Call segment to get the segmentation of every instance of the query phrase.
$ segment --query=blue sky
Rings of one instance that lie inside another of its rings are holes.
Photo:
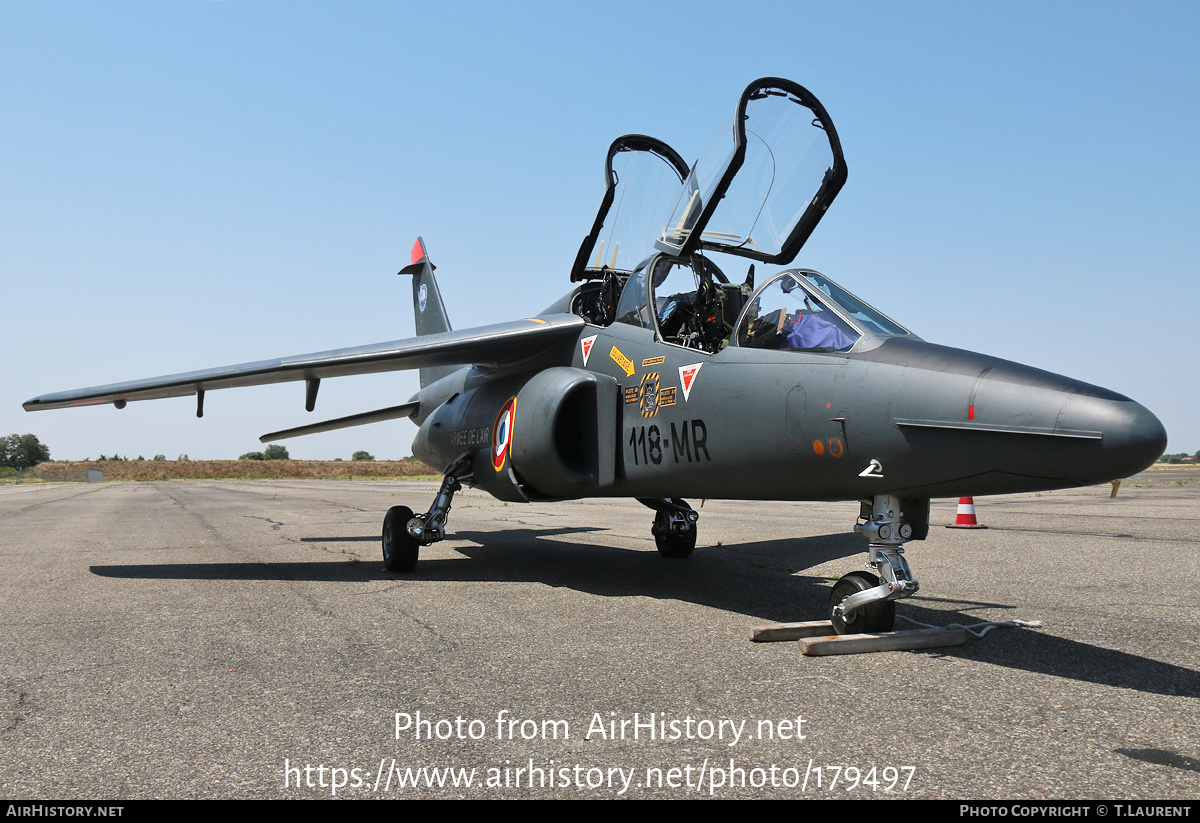
[[[1193,3],[648,3],[0,2],[0,251],[6,378],[0,386],[0,434],[34,432],[59,460],[111,454],[227,459],[257,448],[260,433],[403,402],[417,389],[414,373],[325,381],[315,414],[305,414],[302,384],[210,393],[200,421],[191,398],[27,415],[20,402],[52,391],[404,337],[413,329],[409,281],[395,276],[417,234],[424,235],[456,328],[523,317],[568,291],[568,269],[600,199],[603,155],[612,138],[631,131],[656,135],[691,161],[728,117],[739,92],[756,76],[784,76],[805,85],[822,100],[837,125],[849,167],[849,181],[795,263],[819,269],[929,340],[1011,359],[1116,389],[1149,406],[1167,425],[1170,452],[1200,450],[1197,263],[1200,259],[1200,5]],[[364,448],[381,458],[407,456],[415,428],[403,420],[287,441],[294,457],[333,458]]]

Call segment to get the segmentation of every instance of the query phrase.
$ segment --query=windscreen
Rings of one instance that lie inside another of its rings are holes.
[[[821,274],[813,271],[802,271],[802,275],[811,285],[829,297],[855,322],[869,331],[890,335],[908,335],[909,331]]]
[[[885,335],[910,335],[908,331],[819,273],[809,270],[789,270],[770,279],[754,294],[739,320],[735,337],[736,346],[802,351],[849,351],[865,333]]]

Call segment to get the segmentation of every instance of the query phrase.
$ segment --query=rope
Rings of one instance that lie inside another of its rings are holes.
[[[924,623],[903,615],[896,615],[897,619],[903,620],[923,628],[962,628],[974,636],[980,638],[984,637],[991,629],[1004,627],[1031,628],[1040,628],[1045,625],[1040,621],[1013,620],[1000,622],[983,622],[967,625],[954,623],[944,627]]]

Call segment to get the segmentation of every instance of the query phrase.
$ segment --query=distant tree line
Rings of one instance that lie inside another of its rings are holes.
[[[50,459],[49,449],[32,434],[17,435],[16,433],[0,438],[0,473],[11,473],[24,470]],[[282,445],[272,444],[260,452],[248,452],[240,456],[238,460],[291,460],[288,450]],[[112,455],[100,454],[96,461],[146,461],[145,457],[140,455],[134,459],[114,453]],[[364,450],[353,452],[351,461],[375,461],[375,456]],[[165,454],[155,454],[151,460],[156,461],[167,461]],[[191,460],[187,454],[180,454],[176,461],[185,462]],[[416,460],[411,456],[402,459],[406,461]],[[89,456],[83,462],[92,462]]]
[[[50,459],[50,453],[48,447],[40,442],[37,437],[31,434],[18,435],[13,434],[0,438],[0,467],[18,471],[22,471]]]
[[[1179,464],[1186,462],[1191,463],[1200,463],[1200,449],[1194,454],[1190,455],[1184,452],[1175,454],[1165,454],[1160,457],[1158,463]]]
[[[114,453],[113,455],[100,454],[96,461],[146,461],[145,457],[141,455],[135,458],[131,458]],[[151,459],[154,461],[167,461],[166,456],[162,454],[157,454]],[[188,459],[186,455],[181,455],[179,459],[185,461]],[[83,462],[91,462],[91,458],[87,457]]]
[[[276,444],[268,445],[262,452],[248,452],[240,456],[238,460],[286,460],[291,459],[286,447]]]
[[[274,444],[266,447],[262,452],[248,452],[240,456],[238,460],[284,460],[291,459],[286,447]],[[360,450],[352,453],[351,461],[374,461],[375,457],[365,450]],[[342,458],[335,458],[339,462]]]

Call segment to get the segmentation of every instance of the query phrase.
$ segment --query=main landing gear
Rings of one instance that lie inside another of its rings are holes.
[[[698,513],[683,500],[678,498],[638,498],[639,502],[656,511],[656,515],[652,529],[658,551],[664,558],[685,558],[691,555],[696,545]]]
[[[915,594],[919,586],[903,556],[903,544],[914,537],[914,520],[927,529],[927,511],[921,524],[921,514],[915,511],[907,517],[901,507],[902,503],[916,507],[921,503],[917,501],[903,501],[895,495],[877,495],[870,501],[864,501],[860,518],[866,521],[855,524],[855,532],[869,537],[869,565],[883,577],[864,571],[852,572],[840,578],[833,588],[830,597],[830,619],[837,634],[873,633],[890,631],[894,626],[895,610],[894,601]]]
[[[454,493],[462,488],[462,481],[470,479],[469,465],[460,460],[449,468],[429,511],[422,515],[415,515],[409,507],[397,506],[389,509],[384,520],[382,534],[382,547],[384,566],[387,571],[405,573],[413,571],[417,563],[420,547],[443,540],[445,536],[445,526]]]

